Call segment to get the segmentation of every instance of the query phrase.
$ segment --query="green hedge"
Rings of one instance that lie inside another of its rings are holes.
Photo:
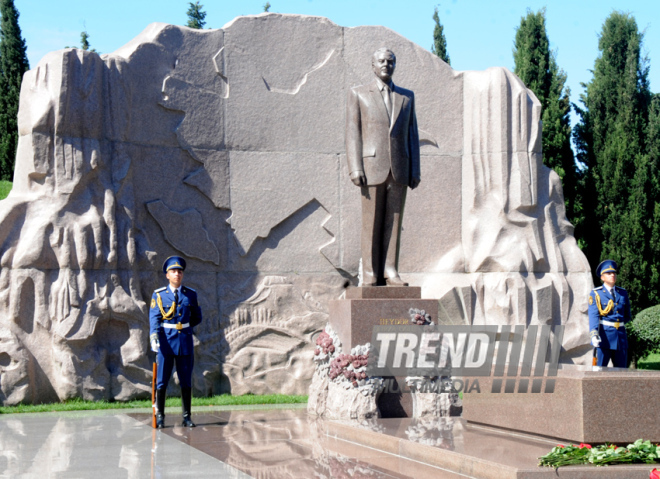
[[[656,305],[639,312],[627,329],[629,344],[629,359],[635,363],[639,360],[651,354],[660,353],[660,305]]]
[[[8,181],[2,180],[0,180],[0,200],[5,199],[8,195],[12,188],[13,184],[13,183]]]

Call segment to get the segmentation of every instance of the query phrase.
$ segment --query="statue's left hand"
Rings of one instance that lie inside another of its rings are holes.
[[[357,186],[366,186],[367,184],[366,176],[365,176],[364,172],[360,171],[356,171],[352,173],[351,172],[350,177],[351,181]]]
[[[412,178],[410,181],[410,187],[411,189],[415,189],[420,183],[420,178]]]

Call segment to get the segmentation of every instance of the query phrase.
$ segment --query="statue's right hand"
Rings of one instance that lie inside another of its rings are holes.
[[[364,172],[360,171],[356,171],[352,173],[351,172],[350,178],[353,183],[357,186],[366,186],[367,184],[366,176],[365,176]]]

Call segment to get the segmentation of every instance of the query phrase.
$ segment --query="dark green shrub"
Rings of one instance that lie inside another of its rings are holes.
[[[629,346],[629,360],[635,363],[640,359],[642,359],[650,354],[660,352],[660,304],[641,311],[636,315],[634,319],[627,327]]]

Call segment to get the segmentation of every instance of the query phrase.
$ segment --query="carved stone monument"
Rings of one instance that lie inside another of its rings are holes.
[[[151,371],[148,349],[147,303],[151,293],[163,280],[160,266],[167,256],[182,255],[190,267],[185,283],[196,290],[206,319],[196,332],[194,394],[307,393],[315,368],[312,361],[316,338],[328,322],[328,304],[357,283],[360,257],[360,198],[348,172],[344,135],[346,121],[345,100],[351,87],[374,81],[369,62],[375,50],[385,45],[397,53],[397,82],[415,92],[422,183],[407,195],[398,271],[403,281],[421,288],[421,298],[438,298],[438,321],[466,324],[565,324],[562,360],[578,361],[589,352],[585,299],[592,284],[589,267],[566,222],[560,179],[541,163],[540,103],[515,75],[500,67],[481,72],[456,72],[431,53],[384,27],[341,27],[324,18],[277,14],[238,17],[219,30],[198,30],[163,24],[150,24],[139,36],[110,55],[70,49],[49,53],[24,77],[19,115],[19,141],[13,190],[0,204],[0,403],[37,402],[73,398],[124,400],[148,396]],[[171,381],[169,394],[178,394],[178,386]]]

